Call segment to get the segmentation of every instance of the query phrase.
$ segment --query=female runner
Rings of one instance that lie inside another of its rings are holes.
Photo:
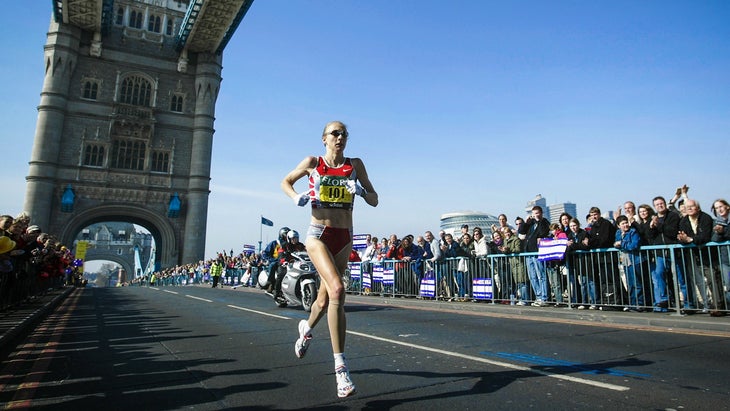
[[[355,194],[362,196],[367,204],[377,207],[378,197],[369,179],[362,159],[345,157],[344,153],[348,136],[347,128],[342,122],[334,121],[325,126],[322,136],[325,152],[323,156],[308,156],[285,177],[281,184],[283,191],[300,207],[311,201],[312,214],[305,244],[308,253],[319,274],[323,284],[320,288],[308,320],[301,320],[298,326],[299,336],[295,344],[295,353],[299,359],[305,355],[312,338],[311,331],[326,312],[334,357],[338,397],[343,398],[355,393],[355,387],[351,380],[344,356],[346,325],[344,305],[345,297],[343,279],[352,247],[352,212]],[[302,193],[297,193],[293,186],[298,180],[308,175],[309,189]]]

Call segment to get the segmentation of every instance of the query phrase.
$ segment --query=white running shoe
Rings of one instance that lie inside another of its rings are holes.
[[[300,320],[298,327],[299,333],[299,337],[295,343],[295,352],[296,356],[300,359],[304,357],[312,339],[312,335],[311,330],[307,333],[304,332],[304,330],[307,325],[307,320]]]
[[[339,398],[344,398],[355,393],[356,391],[354,383],[351,380],[349,372],[346,366],[340,366],[336,371],[337,389],[337,393]]]

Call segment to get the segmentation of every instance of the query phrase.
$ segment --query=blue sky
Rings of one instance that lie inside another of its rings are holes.
[[[224,52],[223,82],[217,103],[206,255],[259,242],[261,214],[275,222],[275,228],[263,227],[263,241],[271,240],[281,224],[305,232],[309,209],[296,207],[278,188],[282,177],[306,155],[321,153],[320,133],[326,121],[342,120],[350,127],[349,155],[363,158],[381,201],[376,209],[359,200],[355,212],[355,232],[380,236],[438,230],[441,214],[458,211],[479,211],[492,214],[523,215],[526,202],[541,193],[549,203],[574,202],[582,216],[593,205],[612,211],[626,200],[648,204],[655,195],[670,197],[676,187],[685,183],[707,212],[715,197],[729,198],[726,167],[730,153],[730,1],[466,1],[396,0],[350,1],[256,0]],[[51,11],[50,1],[35,1],[4,4],[0,36],[5,57],[0,64],[0,73],[5,82],[0,103],[4,165],[0,212],[14,214],[21,211],[43,75],[43,47]]]

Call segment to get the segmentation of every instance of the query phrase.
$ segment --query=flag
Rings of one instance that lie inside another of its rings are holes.
[[[269,226],[273,226],[274,224],[271,220],[267,219],[262,216],[261,219],[261,224]]]

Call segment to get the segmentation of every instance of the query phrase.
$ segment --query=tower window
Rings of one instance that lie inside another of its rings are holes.
[[[152,15],[149,16],[148,27],[148,31],[158,33],[160,33],[161,29],[161,20],[160,16]]]
[[[120,93],[120,99],[122,103],[127,104],[143,106],[149,106],[150,104],[152,87],[150,82],[141,76],[129,76],[122,81]]]
[[[143,14],[141,11],[132,10],[130,17],[129,26],[133,28],[141,29],[142,28]]]
[[[174,112],[182,113],[183,111],[183,104],[184,98],[181,94],[176,94],[172,96],[171,101],[170,110]]]
[[[165,152],[157,151],[153,151],[151,158],[151,171],[156,172],[160,172],[167,173],[169,169],[169,153]]]
[[[99,86],[97,82],[92,80],[88,80],[84,82],[83,88],[82,97],[86,99],[95,100],[97,99],[98,90]]]
[[[83,165],[88,166],[98,167],[102,167],[104,163],[104,153],[105,151],[103,146],[99,146],[91,144],[86,144],[84,152],[84,160]]]
[[[111,158],[112,162],[111,167],[115,168],[133,170],[143,170],[146,150],[146,145],[143,141],[125,140],[116,140],[113,142]]]
[[[119,7],[116,12],[115,19],[115,24],[117,25],[121,25],[123,24],[124,14],[124,8],[120,7]]]

